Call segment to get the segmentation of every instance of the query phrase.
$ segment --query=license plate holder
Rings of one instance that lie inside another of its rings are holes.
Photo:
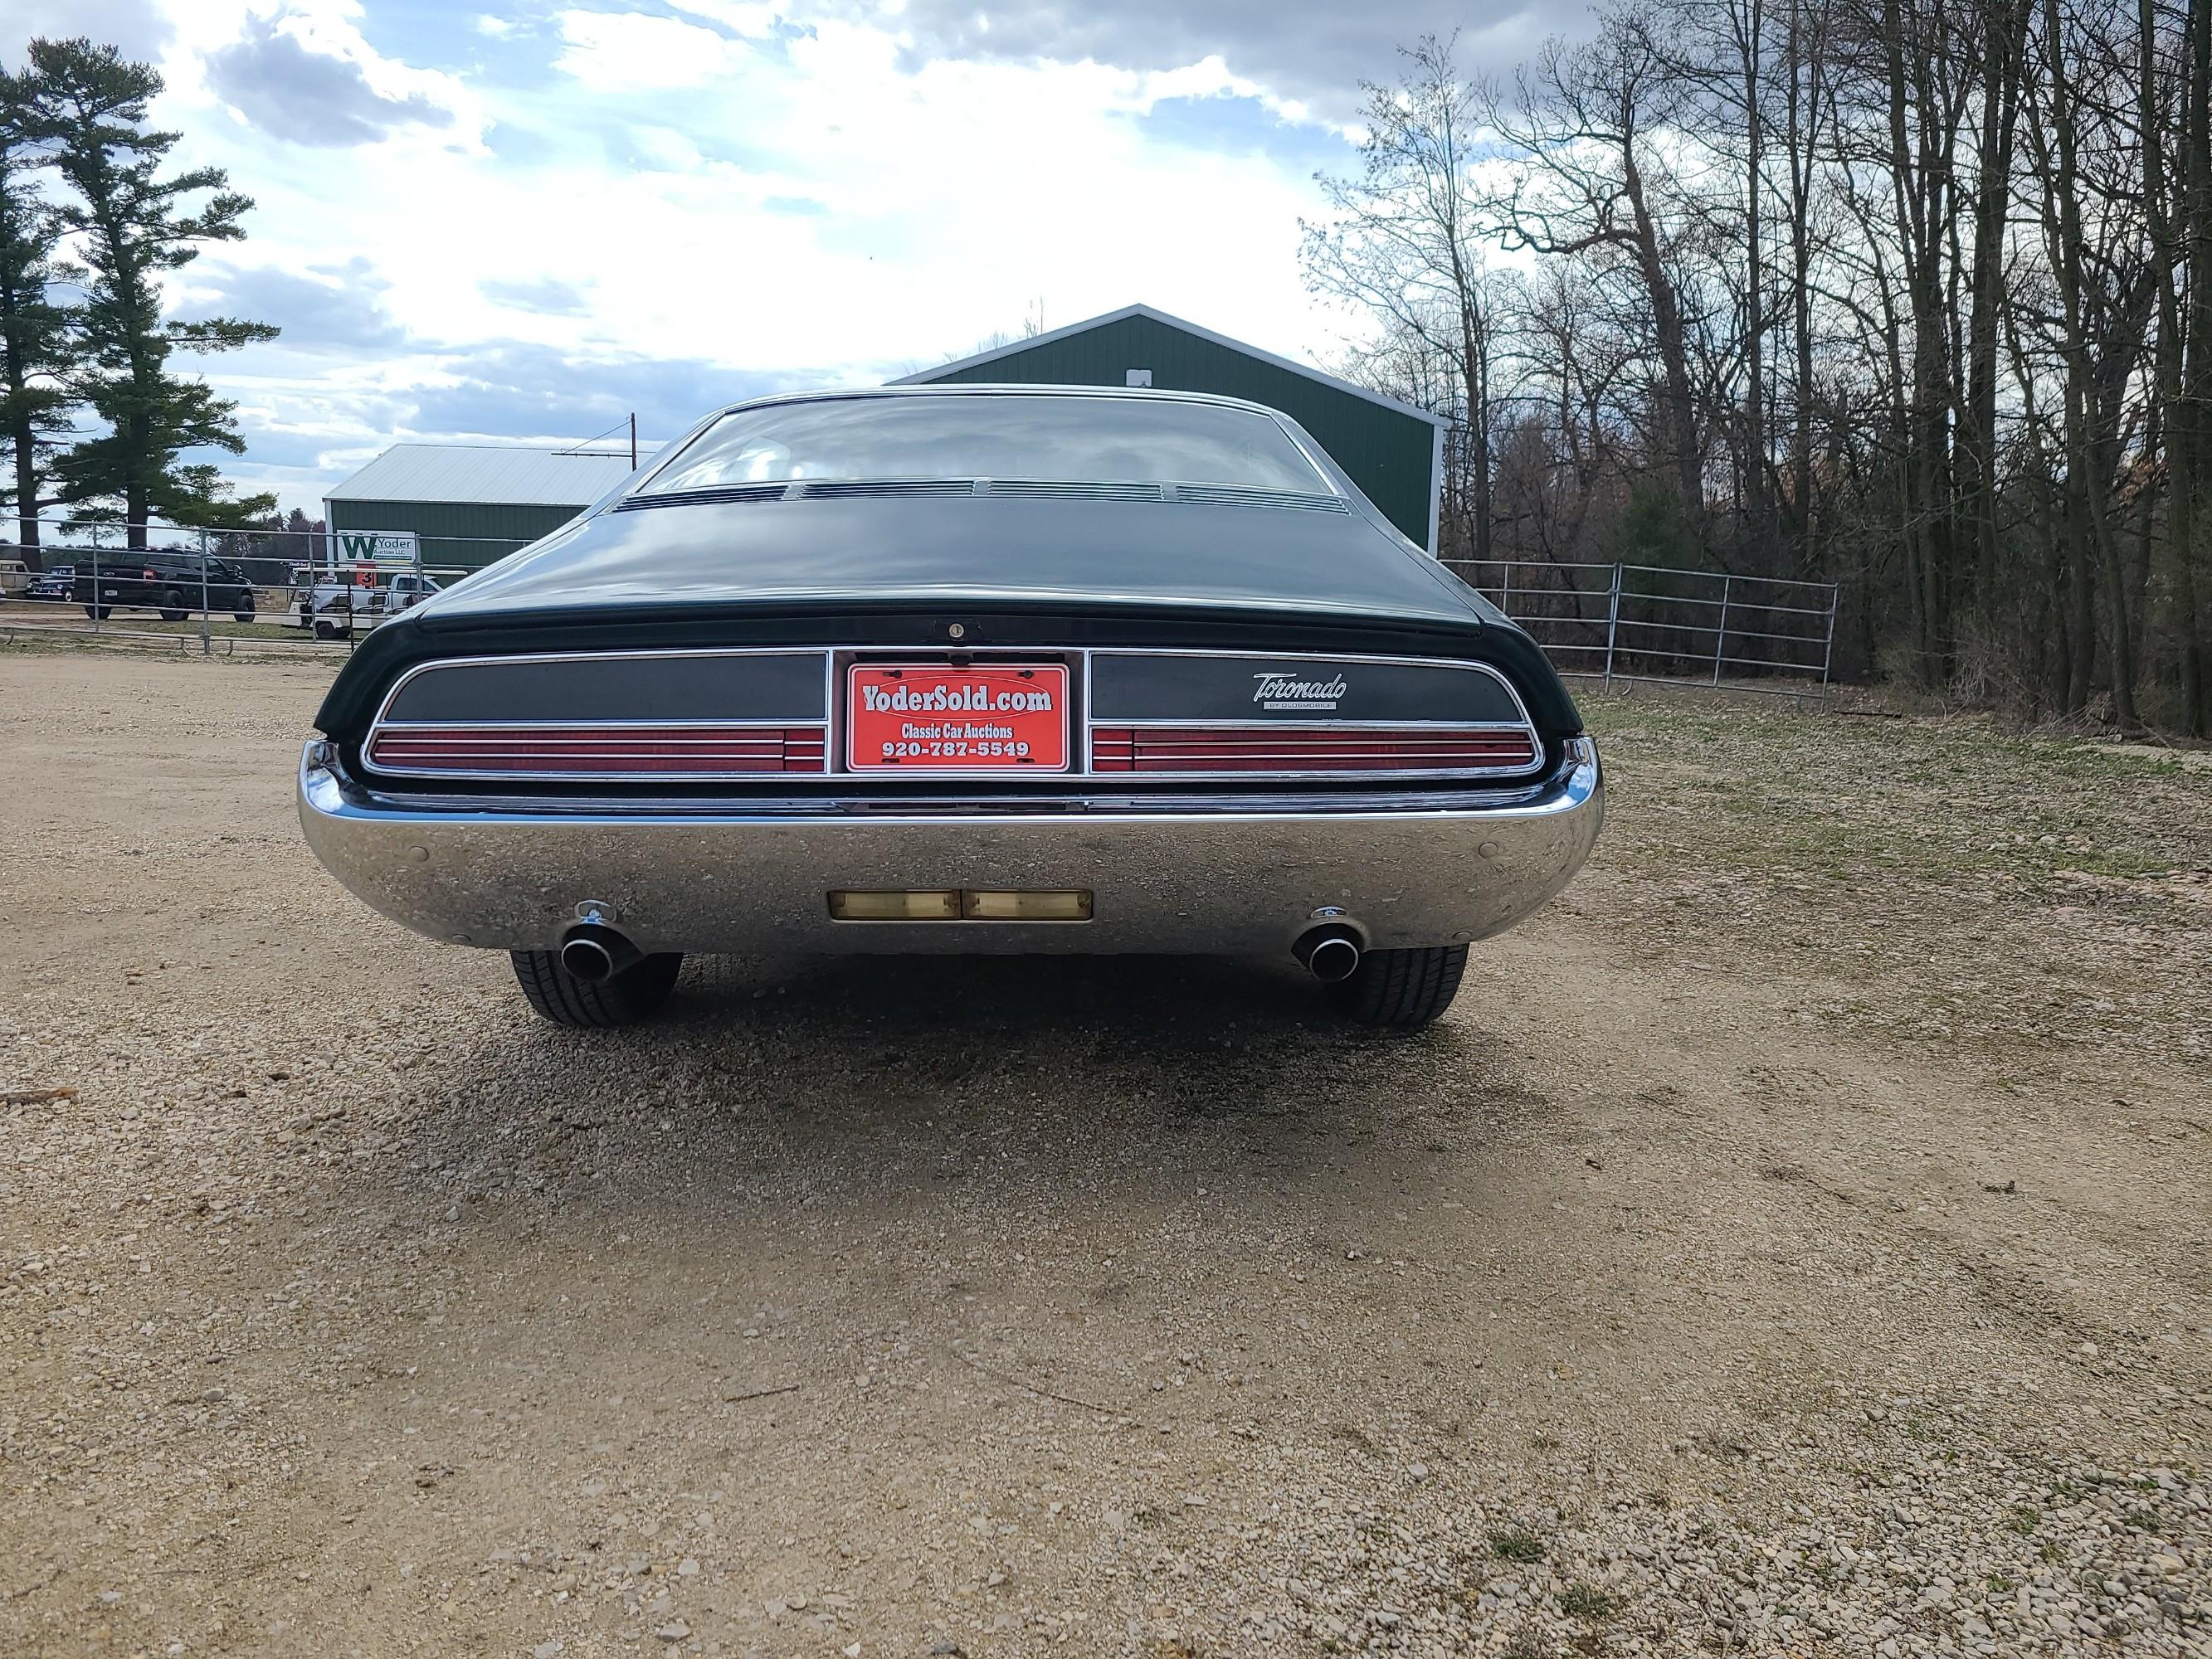
[[[845,705],[846,763],[850,772],[1034,774],[1066,772],[1070,769],[1069,670],[1064,664],[994,663],[958,667],[936,663],[853,664],[848,673]]]

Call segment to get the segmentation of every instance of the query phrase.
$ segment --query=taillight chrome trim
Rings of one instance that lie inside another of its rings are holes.
[[[938,646],[781,645],[761,647],[673,647],[501,653],[436,659],[412,665],[398,677],[378,707],[358,757],[367,771],[385,776],[454,781],[474,776],[488,783],[743,781],[775,775],[820,775],[866,784],[870,798],[893,781],[889,775],[846,771],[832,750],[846,724],[840,702],[841,665],[849,666],[856,651],[952,654],[955,648]],[[1532,778],[1546,766],[1545,749],[1519,688],[1495,665],[1472,659],[1358,652],[1261,652],[1245,647],[1096,647],[984,644],[964,654],[1036,661],[1058,657],[1068,665],[1077,718],[1070,724],[1068,769],[1046,775],[1065,783],[1089,775],[1250,782],[1273,778],[1289,782],[1371,778],[1510,785]],[[441,670],[507,665],[765,657],[820,659],[820,696],[805,700],[827,716],[764,714],[747,719],[538,722],[525,720],[440,721],[389,719],[404,688],[419,676]],[[1113,658],[1213,659],[1270,665],[1306,664],[1340,667],[1372,665],[1455,671],[1495,682],[1516,720],[1338,720],[1319,708],[1290,720],[1100,717],[1094,708],[1097,665]],[[684,765],[673,769],[523,768],[510,763],[521,757],[495,754],[492,769],[413,764],[403,743],[397,764],[378,754],[386,738],[442,729],[538,733],[551,731],[640,734],[660,731],[813,733],[819,758],[800,740],[774,764],[759,764],[751,754],[734,754],[727,767]],[[1096,765],[1097,735],[1126,730],[1249,732],[1407,733],[1438,737],[1492,734],[1525,741],[1520,754],[1406,756],[1418,763],[1390,767],[1372,755],[1352,767],[1300,764],[1311,757],[1288,752],[1243,756],[1223,769]],[[942,779],[994,775],[945,772]]]
[[[365,759],[374,770],[391,775],[443,778],[470,777],[526,781],[682,781],[800,774],[820,775],[826,771],[827,728],[822,722],[388,722],[374,728],[365,747]]]
[[[1183,777],[1413,777],[1508,775],[1526,773],[1541,763],[1541,749],[1530,729],[1510,724],[1340,723],[1315,722],[1310,724],[1136,722],[1095,725],[1090,731],[1090,770],[1102,775],[1145,775]]]

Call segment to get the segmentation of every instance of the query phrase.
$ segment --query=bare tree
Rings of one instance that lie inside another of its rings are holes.
[[[1369,89],[1360,176],[1327,182],[1332,215],[1305,229],[1308,280],[1370,320],[1360,370],[1376,384],[1450,410],[1462,426],[1446,514],[1483,558],[1570,566],[1627,556],[1759,574],[1827,574],[1847,588],[1843,665],[1998,697],[2027,709],[2207,727],[2212,527],[2212,0],[1609,0],[1587,40],[1547,44],[1501,88],[1468,82],[1435,40],[1414,47],[1398,86]]]
[[[1553,258],[1593,258],[1638,286],[1658,371],[1652,394],[1661,413],[1659,434],[1684,517],[1694,526],[1704,518],[1704,447],[1692,374],[1686,310],[1675,267],[1676,234],[1664,218],[1674,185],[1662,157],[1666,137],[1684,114],[1683,89],[1655,46],[1647,12],[1610,9],[1601,13],[1596,37],[1573,46],[1553,40],[1516,77],[1512,98],[1492,97],[1486,121],[1516,153],[1516,167],[1487,203],[1506,247]]]
[[[1304,225],[1301,260],[1310,287],[1382,320],[1386,350],[1428,356],[1450,366],[1451,380],[1424,401],[1450,410],[1458,420],[1460,464],[1454,475],[1464,486],[1463,517],[1474,559],[1491,558],[1492,524],[1493,334],[1486,261],[1477,244],[1486,233],[1476,196],[1480,125],[1475,93],[1455,69],[1452,40],[1428,36],[1403,52],[1404,71],[1395,86],[1363,83],[1364,132],[1357,175],[1318,180],[1333,211],[1328,220]]]

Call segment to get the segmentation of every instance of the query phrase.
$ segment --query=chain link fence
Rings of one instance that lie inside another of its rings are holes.
[[[1530,634],[1565,674],[1613,683],[1698,684],[1733,690],[1793,696],[1825,693],[1831,678],[1838,588],[1833,584],[1635,565],[1452,560],[1445,563]]]

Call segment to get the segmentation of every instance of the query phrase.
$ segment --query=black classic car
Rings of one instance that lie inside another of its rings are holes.
[[[75,570],[73,565],[51,565],[31,580],[22,596],[26,600],[66,603],[71,601],[74,594]]]
[[[321,861],[369,906],[438,940],[507,950],[532,1006],[558,1023],[600,1026],[641,1018],[665,999],[685,951],[1290,952],[1367,1023],[1419,1026],[1451,1002],[1472,943],[1516,924],[1560,889],[1585,860],[1602,816],[1598,756],[1557,675],[1524,633],[1393,528],[1309,437],[1281,414],[1231,399],[1167,392],[962,386],[770,398],[719,412],[575,521],[370,635],[335,681],[301,762],[300,814]]]
[[[251,579],[237,563],[190,550],[156,550],[80,556],[73,574],[74,598],[91,617],[105,620],[118,606],[155,609],[164,621],[177,622],[200,610],[229,612],[240,623],[253,621],[256,612],[255,592]]]

